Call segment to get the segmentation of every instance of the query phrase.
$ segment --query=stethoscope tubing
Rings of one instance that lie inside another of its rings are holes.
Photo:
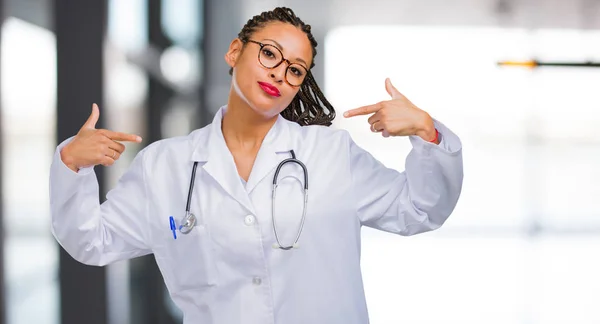
[[[272,201],[272,218],[274,234],[278,245],[274,247],[284,250],[289,250],[298,247],[298,242],[304,226],[306,216],[308,197],[308,170],[304,163],[297,159],[293,150],[290,150],[292,157],[284,160],[279,163],[277,167],[273,178]],[[298,165],[303,169],[304,181],[304,186],[303,191],[304,197],[302,217],[298,232],[293,244],[288,246],[283,246],[280,241],[277,229],[275,214],[275,210],[276,190],[278,186],[278,176],[283,166],[288,163],[293,163]],[[179,227],[180,232],[183,234],[188,234],[194,228],[196,221],[196,217],[190,211],[191,202],[194,186],[196,173],[198,162],[196,161],[193,166],[187,200],[184,221]]]

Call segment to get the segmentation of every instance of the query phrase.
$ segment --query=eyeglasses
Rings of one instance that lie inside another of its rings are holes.
[[[264,67],[268,69],[272,69],[278,67],[284,60],[288,65],[285,75],[286,81],[292,86],[300,86],[303,82],[308,72],[308,70],[302,65],[298,63],[293,63],[283,57],[282,52],[276,47],[274,45],[266,44],[252,40],[247,41],[260,45],[260,50],[258,56],[259,63]]]

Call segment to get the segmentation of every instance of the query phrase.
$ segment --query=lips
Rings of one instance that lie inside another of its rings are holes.
[[[280,92],[276,87],[271,85],[271,84],[263,82],[258,82],[259,85],[264,92],[271,96],[275,97],[279,97],[281,96]]]

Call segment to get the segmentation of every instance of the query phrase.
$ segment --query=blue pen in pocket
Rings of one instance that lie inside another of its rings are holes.
[[[173,233],[174,240],[175,239],[177,239],[176,232],[177,228],[173,216],[171,216],[169,217],[170,223],[170,228]]]

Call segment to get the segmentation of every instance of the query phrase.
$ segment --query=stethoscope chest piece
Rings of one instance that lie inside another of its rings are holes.
[[[196,223],[196,219],[195,215],[190,212],[186,212],[186,216],[184,218],[182,223],[179,227],[179,231],[183,234],[188,234],[194,227]]]

